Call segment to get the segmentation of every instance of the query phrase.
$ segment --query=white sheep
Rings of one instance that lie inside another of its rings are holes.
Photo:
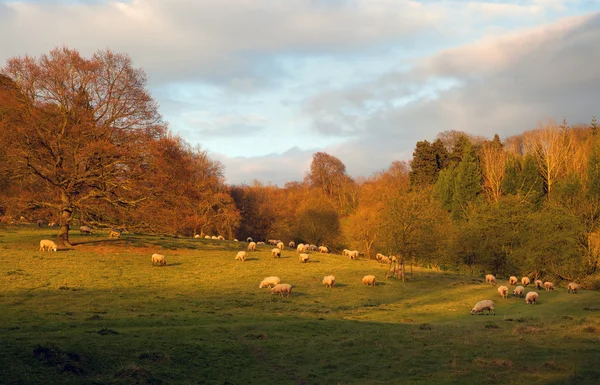
[[[299,261],[303,263],[305,263],[309,260],[309,256],[310,255],[306,254],[303,253],[299,255]]]
[[[271,276],[263,279],[259,285],[259,288],[268,287],[270,290],[271,286],[275,286],[279,284],[280,282],[280,278],[275,276]]]
[[[504,286],[499,286],[497,290],[499,294],[500,294],[502,298],[508,298],[508,287]]]
[[[471,315],[473,315],[477,313],[481,315],[483,315],[483,310],[488,310],[488,316],[491,312],[494,316],[495,314],[494,302],[491,300],[482,300],[475,304],[471,311]]]
[[[284,248],[284,243],[280,241],[280,242],[277,243],[277,248],[282,251]]]
[[[212,240],[217,240],[218,238],[218,237],[214,235],[212,236],[211,237]]]
[[[224,240],[224,237],[220,235],[218,237],[217,235],[217,240]]]
[[[311,247],[312,246],[308,244],[304,244],[303,249],[302,251],[306,253],[306,252],[310,251]]]
[[[247,261],[246,260],[246,252],[244,251],[239,251],[236,256],[235,259],[236,260],[241,260],[243,262]]]
[[[574,282],[570,282],[568,285],[568,293],[576,293],[579,291],[580,287],[577,283]]]
[[[272,250],[272,254],[274,258],[282,257],[281,256],[281,250],[278,248],[273,248]]]
[[[158,254],[153,254],[152,257],[152,265],[166,266],[166,260],[164,255]]]
[[[380,262],[387,263],[387,264],[391,264],[391,259],[387,256],[382,256]]]
[[[294,241],[290,241],[288,245],[290,248],[295,248],[296,246]]]
[[[531,282],[529,278],[525,276],[523,278],[522,276],[521,282],[523,286],[527,287],[530,283]]]
[[[538,279],[537,278],[534,282],[535,285],[537,289],[541,290],[543,287],[543,281]]]
[[[238,239],[233,239],[234,242],[239,242]]]
[[[93,232],[91,228],[87,226],[80,226],[79,230],[81,235],[86,234],[91,235]]]
[[[311,245],[308,245],[308,250],[304,250],[307,251],[317,251],[318,249],[319,248],[315,245],[313,244],[309,244]],[[305,246],[306,248],[306,245]]]
[[[203,238],[207,239],[211,239],[212,238],[208,235],[204,235],[206,236]]]
[[[254,242],[250,242],[248,245],[248,251],[255,251],[256,249],[256,243]]]
[[[544,288],[545,288],[547,292],[556,290],[555,289],[554,284],[551,282],[544,282]]]
[[[292,296],[292,286],[289,284],[281,284],[281,283],[276,285],[270,290],[270,294],[278,293],[282,298],[284,293],[288,297]]]
[[[485,276],[486,280],[486,283],[494,284],[496,283],[496,279],[493,274],[489,274]]]
[[[346,249],[343,249],[342,254],[342,256],[349,256],[350,250]]]
[[[300,243],[301,244],[298,244],[297,248],[297,252],[303,252],[304,250],[304,244]]]
[[[348,256],[351,258],[349,259],[357,259],[359,255],[359,251],[355,250],[348,252]]]
[[[255,243],[258,245],[265,245],[265,242],[261,241]]]
[[[109,234],[109,238],[114,239],[119,239],[121,235],[121,232],[116,230],[110,230]]]
[[[335,284],[335,277],[332,275],[328,275],[330,276],[325,276],[322,282],[323,285],[333,288]]]
[[[195,234],[193,238],[196,239],[198,239],[202,237],[198,234]]]
[[[513,295],[517,296],[521,298],[523,297],[524,293],[524,287],[522,286],[517,286],[513,291]]]
[[[362,282],[364,285],[371,286],[376,286],[376,279],[374,275],[367,275],[362,278]]]
[[[319,246],[318,251],[321,253],[329,253],[329,251],[327,247],[325,246]]]
[[[539,294],[536,292],[532,291],[527,293],[525,299],[526,304],[536,304],[539,298]]]
[[[511,276],[509,279],[509,284],[512,286],[516,285],[516,284],[518,281],[517,277],[515,276]]]
[[[377,261],[381,261],[384,256],[383,254],[379,253],[376,254],[376,259]]]
[[[56,252],[57,250],[57,246],[55,242],[51,240],[50,240],[45,239],[40,241],[40,246],[39,251],[52,251]]]

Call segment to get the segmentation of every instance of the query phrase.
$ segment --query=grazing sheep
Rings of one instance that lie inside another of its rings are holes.
[[[501,296],[503,298],[508,298],[508,287],[504,286],[499,286],[497,290],[498,290],[498,292]]]
[[[513,295],[517,296],[521,298],[523,297],[524,293],[524,287],[522,286],[518,286],[514,289],[513,294]]]
[[[489,274],[485,276],[486,282],[487,283],[494,284],[496,283],[496,279],[493,274]]]
[[[277,248],[282,251],[284,248],[284,243],[282,242],[278,242],[277,244]]]
[[[50,240],[45,239],[40,241],[40,246],[39,251],[52,251],[56,252],[57,250],[57,246],[55,242],[51,240]]]
[[[382,256],[381,260],[379,261],[381,262],[389,264],[391,264],[391,259],[387,256]]]
[[[539,294],[536,292],[532,291],[527,293],[525,298],[526,304],[536,304],[538,299],[539,299]]]
[[[308,250],[305,251],[317,251],[318,249],[319,248],[315,245],[313,244],[309,244],[311,245],[308,245]]]
[[[348,255],[350,258],[351,259],[357,259],[359,254],[359,251],[355,250],[351,251],[350,251]]]
[[[290,297],[292,294],[292,286],[289,284],[277,284],[270,290],[270,294],[279,293],[279,295],[283,297],[283,294],[286,294],[287,297]]]
[[[381,261],[384,256],[383,254],[379,253],[376,254],[376,259],[377,261]]]
[[[212,240],[217,240],[218,238],[218,237],[214,235],[212,236],[211,237]]]
[[[303,251],[303,252],[307,253],[306,252],[310,251],[311,247],[309,246],[312,246],[308,244],[304,244]]]
[[[254,242],[250,242],[248,245],[248,251],[255,251],[256,249],[256,243]]]
[[[543,287],[543,282],[540,280],[538,279],[534,281],[534,283],[537,289],[541,290]]]
[[[362,278],[362,282],[364,285],[371,286],[376,286],[376,279],[374,275],[367,275]]]
[[[198,239],[202,237],[198,234],[195,234],[193,238],[196,239]]]
[[[268,287],[270,290],[271,286],[275,286],[279,284],[280,282],[280,278],[275,276],[271,276],[263,279],[259,285],[259,288]]]
[[[495,314],[494,302],[491,300],[483,300],[476,303],[471,312],[471,316],[477,313],[481,315],[483,315],[483,311],[486,310],[488,315],[490,314],[490,311],[494,316]]]
[[[233,239],[234,242],[239,242],[238,239]]]
[[[325,246],[319,246],[318,251],[321,253],[329,253],[329,251],[327,247]]]
[[[121,232],[116,230],[110,230],[109,234],[109,238],[112,239],[119,239],[121,235]]]
[[[306,254],[303,253],[299,255],[299,261],[303,263],[305,263],[309,260],[309,256],[310,255]]]
[[[217,240],[224,240],[224,237],[219,235],[218,237],[217,235]]]
[[[265,242],[261,241],[255,243],[258,245],[265,245]]]
[[[212,238],[208,235],[207,235],[203,238],[207,239],[211,239]]]
[[[266,242],[268,242],[268,244],[276,246],[278,242],[279,241],[274,239],[270,239]]]
[[[93,232],[91,228],[87,226],[80,226],[79,230],[81,235],[86,234],[91,235]]]
[[[574,282],[570,282],[568,285],[568,293],[576,293],[579,291],[580,287],[577,283]]]
[[[281,256],[281,250],[278,248],[273,248],[272,250],[272,254],[274,258],[282,257]]]
[[[555,288],[553,283],[551,282],[544,282],[544,288],[545,288],[547,292],[552,291],[554,291]]]
[[[290,241],[288,245],[289,245],[290,248],[295,248],[296,246],[294,241]]]
[[[253,242],[253,239],[250,237],[249,236],[246,240],[248,243]]]
[[[335,283],[335,277],[332,275],[328,275],[330,276],[325,276],[322,282],[322,284],[326,286],[327,287],[334,287]]]
[[[523,286],[527,287],[530,283],[530,279],[528,277],[524,276],[523,278],[522,276],[521,282]]]
[[[241,260],[243,262],[247,261],[246,260],[246,252],[244,251],[239,251],[236,256],[235,259],[236,260]]]
[[[346,249],[344,249],[341,254],[343,255],[341,256],[349,256],[350,250]]]
[[[509,279],[509,284],[512,286],[516,285],[516,284],[518,281],[517,277],[515,276],[511,276]]]
[[[166,260],[164,255],[158,254],[153,254],[152,257],[152,265],[166,266]]]
[[[304,250],[304,244],[300,243],[301,244],[298,244],[297,248],[297,252],[303,252]]]

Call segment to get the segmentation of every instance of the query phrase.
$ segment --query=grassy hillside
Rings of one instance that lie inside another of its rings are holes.
[[[0,227],[0,320],[0,384],[244,384],[267,383],[290,384],[458,384],[473,383],[550,384],[593,383],[600,380],[600,292],[585,291],[572,295],[562,286],[552,293],[540,292],[540,303],[527,306],[521,298],[500,299],[495,287],[483,284],[483,278],[420,269],[404,283],[385,277],[386,267],[373,261],[361,260],[353,261],[338,255],[312,253],[310,263],[299,263],[296,252],[285,248],[281,259],[272,259],[269,246],[262,246],[243,263],[233,260],[237,251],[245,248],[247,244],[226,241],[167,238],[131,235],[115,241],[107,239],[108,232],[85,236],[73,233],[71,240],[82,243],[67,251],[38,252],[39,239],[54,237],[52,229]],[[271,274],[294,286],[292,298],[272,297],[267,289],[258,289],[260,281]],[[482,298],[496,301],[496,316],[470,316],[471,307]],[[156,252],[166,255],[168,266],[151,266],[151,255]],[[362,286],[361,277],[372,273],[380,280],[376,287]],[[331,274],[336,275],[336,288],[330,289],[321,286],[322,277]]]

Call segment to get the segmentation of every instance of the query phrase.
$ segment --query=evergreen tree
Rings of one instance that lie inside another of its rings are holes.
[[[454,191],[452,201],[452,214],[455,219],[462,218],[465,205],[469,202],[473,201],[482,190],[481,183],[481,172],[475,158],[474,157],[471,152],[471,147],[468,145],[464,147],[463,158],[456,170],[456,175],[454,187]]]
[[[452,211],[452,205],[455,188],[456,168],[453,167],[444,169],[440,172],[439,176],[434,188],[434,196],[440,203],[443,208],[448,211]]]
[[[409,174],[411,186],[420,186],[434,184],[437,179],[439,170],[437,164],[436,155],[432,146],[427,140],[417,142],[416,147],[413,153],[413,158],[411,164],[411,170]]]

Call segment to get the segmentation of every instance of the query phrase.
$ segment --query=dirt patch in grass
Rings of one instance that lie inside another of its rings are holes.
[[[57,347],[52,345],[45,346],[43,345],[37,345],[33,350],[32,354],[36,358],[47,365],[56,367],[63,371],[63,372],[79,376],[85,375],[87,371],[84,366],[86,361],[81,354],[72,352],[64,351]]]

